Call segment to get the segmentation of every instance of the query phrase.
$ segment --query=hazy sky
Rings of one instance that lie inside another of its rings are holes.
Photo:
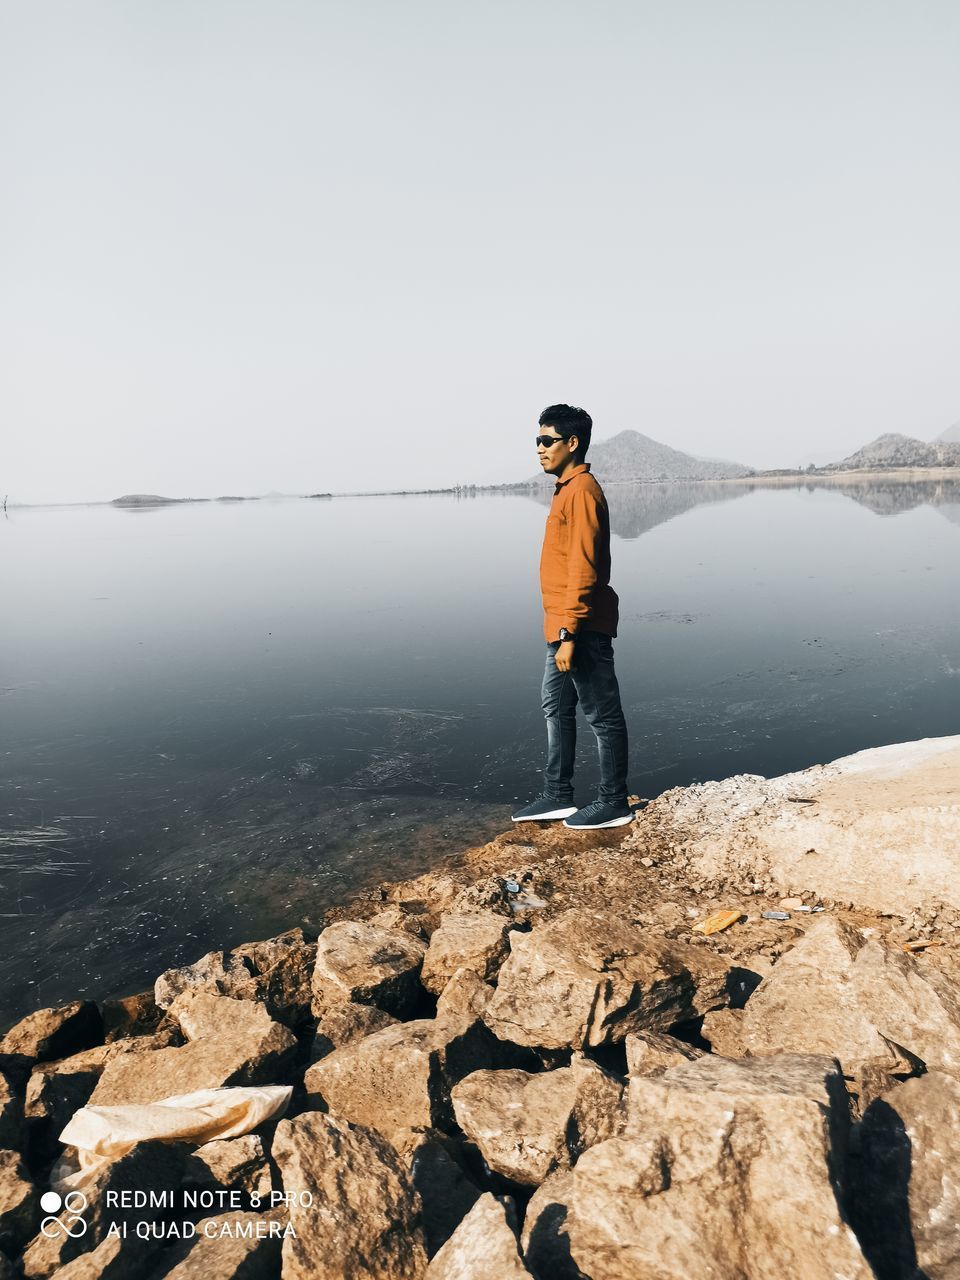
[[[886,430],[932,438],[960,417],[960,8],[954,0],[472,0],[112,0],[2,0],[0,42],[0,489],[17,502],[95,500],[133,491],[188,495],[339,490],[513,480],[533,473],[535,421],[543,404],[562,399],[588,407],[599,439],[629,426],[685,451],[771,467],[839,457]]]

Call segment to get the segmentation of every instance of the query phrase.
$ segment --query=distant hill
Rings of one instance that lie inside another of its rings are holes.
[[[938,441],[929,443],[900,434],[891,433],[882,435],[843,460],[821,468],[825,471],[868,469],[934,467],[960,465],[960,444],[945,443]]]
[[[587,456],[593,473],[601,482],[664,482],[716,480],[753,475],[752,469],[734,462],[698,458],[671,448],[634,430],[624,430],[609,439],[593,441]]]
[[[936,438],[936,442],[960,443],[960,421],[958,421]]]

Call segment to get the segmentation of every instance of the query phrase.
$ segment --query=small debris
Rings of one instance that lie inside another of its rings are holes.
[[[645,867],[649,868],[654,865],[652,858],[646,856],[639,859],[640,863]]]
[[[789,897],[780,900],[779,907],[783,910],[803,910],[804,906],[803,899],[798,897]]]
[[[544,909],[547,905],[547,901],[528,893],[515,896],[510,902],[510,906],[513,911],[517,912],[528,909]]]
[[[931,947],[936,947],[941,945],[941,940],[937,939],[919,939],[906,942],[902,944],[902,950],[906,952],[918,952]]]
[[[740,920],[743,914],[740,910],[728,910],[714,913],[693,927],[694,932],[710,935],[724,930]]]
[[[520,892],[521,885],[516,881],[507,879],[503,881],[503,887],[506,892],[512,894],[516,894]]]
[[[780,921],[785,921],[791,918],[790,913],[785,911],[767,911],[762,913],[762,919]]]

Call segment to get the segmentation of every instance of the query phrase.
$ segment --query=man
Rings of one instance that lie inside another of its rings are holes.
[[[614,666],[612,639],[617,634],[618,597],[610,586],[610,532],[606,500],[585,459],[592,432],[592,417],[582,409],[562,404],[548,407],[539,417],[538,454],[544,472],[555,477],[556,485],[545,532],[540,568],[547,650],[541,700],[547,727],[547,751],[543,794],[513,815],[514,822],[564,819],[565,826],[582,831],[628,824],[634,816],[627,802],[627,733]],[[601,776],[598,799],[580,809],[572,801],[578,700],[597,739]]]

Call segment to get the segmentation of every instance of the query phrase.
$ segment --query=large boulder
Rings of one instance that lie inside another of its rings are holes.
[[[629,1032],[645,1029],[664,1031],[677,1022],[687,1020],[727,1003],[727,966],[707,949],[665,942],[611,913],[572,909],[527,933],[510,933],[511,954],[501,967],[497,988],[485,1017],[500,1039],[547,1049],[582,1048],[622,1040]]]
[[[0,1149],[0,1250],[14,1255],[36,1230],[40,1215],[39,1197],[28,1170],[18,1152]]]
[[[872,938],[867,940],[852,925],[824,916],[773,966],[742,1010],[707,1014],[702,1031],[715,1050],[727,1056],[759,1055],[786,1052],[837,1055],[863,1101],[893,1083],[893,1077],[915,1071],[921,1065],[960,1074],[960,987],[930,960],[917,960]]]
[[[955,1175],[960,1157],[960,1082],[957,1077],[934,1071],[901,1084],[870,1105],[860,1126],[858,1151],[852,1160],[851,1217],[863,1243],[864,1251],[881,1280],[923,1276],[930,1280],[955,1280],[960,1274],[960,1186]]]
[[[447,913],[443,915],[440,926],[433,932],[424,959],[421,978],[424,986],[438,996],[458,969],[469,969],[485,982],[495,979],[502,963],[509,951],[508,934],[511,928],[511,921],[493,912]]]
[[[569,1067],[533,1075],[521,1070],[482,1070],[469,1075],[451,1091],[456,1120],[467,1137],[477,1145],[489,1169],[516,1183],[538,1186],[553,1170],[571,1166],[585,1149],[616,1134],[623,1128],[623,1085],[592,1062],[577,1055]]]
[[[450,1100],[450,1088],[472,1071],[502,1063],[508,1051],[478,1018],[451,1016],[397,1023],[344,1046],[316,1062],[305,1072],[304,1087],[314,1105],[323,1106],[346,1120],[375,1128],[388,1135],[398,1129],[417,1127],[449,1128],[453,1118]]]
[[[478,1200],[450,1238],[433,1258],[427,1270],[427,1280],[522,1280],[531,1276],[520,1257],[516,1234],[503,1204],[487,1192]]]
[[[777,1058],[729,1062],[709,1057],[668,1069],[662,1077],[634,1077],[630,1082],[627,1132],[586,1150],[572,1170],[555,1173],[534,1193],[524,1223],[524,1249],[529,1269],[557,1280],[588,1275],[594,1280],[620,1280],[647,1275],[670,1280],[770,1280],[788,1275],[792,1280],[870,1280],[872,1273],[836,1199],[850,1115],[838,1066],[832,1059],[783,1055]]]
[[[93,1001],[75,1001],[56,1008],[44,1008],[28,1015],[12,1027],[0,1040],[0,1070],[14,1080],[26,1078],[35,1063],[62,1058],[92,1047],[102,1042],[104,1034],[101,1013]]]
[[[353,1126],[330,1115],[313,1112],[279,1122],[272,1151],[280,1170],[285,1190],[294,1196],[289,1218],[296,1235],[283,1241],[283,1280],[421,1280],[428,1264],[422,1228],[420,1199],[397,1152],[377,1132]],[[304,1192],[313,1197],[313,1206],[303,1206]]]
[[[264,1004],[271,1018],[290,1026],[295,1026],[311,1015],[312,978],[317,946],[307,942],[301,929],[296,928],[267,941],[241,945],[228,952],[219,951],[209,953],[193,964],[168,970],[156,980],[155,997],[158,1006],[167,1010],[179,995],[188,990],[199,990],[240,1000],[256,1001]]]
[[[425,950],[423,942],[408,933],[388,930],[360,921],[343,921],[327,926],[318,940],[313,982],[313,1010],[320,1018],[332,1006],[349,1002],[374,1005],[397,1017],[410,1016],[416,1009],[420,993],[419,977]]]
[[[119,1105],[154,1102],[164,1098],[227,1085],[275,1084],[283,1078],[298,1045],[293,1033],[272,1020],[261,1004],[188,990],[176,998],[168,1011],[178,1022],[189,1042],[185,1046],[160,1049],[144,1054],[123,1054],[107,1064],[90,1100],[92,1106]]]

